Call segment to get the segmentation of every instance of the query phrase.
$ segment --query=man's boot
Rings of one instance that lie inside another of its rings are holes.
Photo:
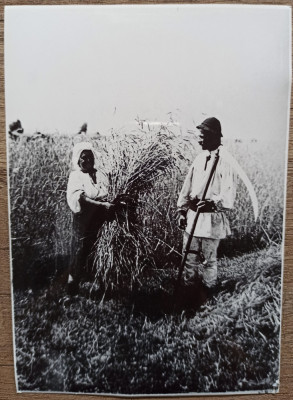
[[[216,305],[217,301],[216,302],[216,297],[219,292],[220,286],[221,285],[217,282],[216,284],[210,287],[208,287],[206,286],[207,299],[209,299],[211,303],[211,304]]]

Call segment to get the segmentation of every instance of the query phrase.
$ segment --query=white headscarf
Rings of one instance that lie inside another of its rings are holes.
[[[93,146],[90,142],[78,142],[80,143],[76,143],[73,148],[72,161],[72,169],[75,170],[80,170],[80,168],[79,164],[78,164],[81,153],[85,150],[89,150],[93,152],[95,162],[94,166],[96,169],[96,155]]]

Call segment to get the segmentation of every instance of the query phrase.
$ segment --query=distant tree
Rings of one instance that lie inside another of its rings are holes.
[[[40,138],[44,138],[42,139],[47,138],[47,135],[38,131],[36,132],[35,133],[35,137]]]
[[[17,140],[20,136],[22,133],[23,135],[24,130],[22,127],[21,122],[22,121],[18,120],[14,122],[12,122],[9,126],[9,137],[13,139],[13,140]]]
[[[18,121],[12,122],[9,126],[9,133],[11,134],[15,133],[22,134],[24,131],[22,127],[21,121],[20,120],[16,120]]]
[[[84,123],[81,127],[78,133],[79,134],[85,133],[86,135],[87,131],[87,123]]]

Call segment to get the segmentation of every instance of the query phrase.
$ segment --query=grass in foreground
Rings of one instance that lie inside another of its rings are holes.
[[[93,299],[95,288],[83,286],[83,294],[69,299],[62,290],[55,292],[44,290],[37,293],[27,292],[14,292],[15,330],[18,382],[20,390],[100,393],[143,394],[241,391],[248,390],[273,390],[277,388],[279,361],[280,297],[281,291],[281,256],[277,247],[229,260],[221,259],[219,268],[222,290],[218,293],[215,306],[209,300],[196,311],[183,307],[175,314],[165,314],[163,304],[169,295],[164,284],[166,280],[166,271],[158,271],[153,280],[146,280],[143,295],[144,300],[154,307],[146,312],[133,301],[125,301],[126,297],[108,299],[101,303]],[[158,299],[156,303],[151,298]]]

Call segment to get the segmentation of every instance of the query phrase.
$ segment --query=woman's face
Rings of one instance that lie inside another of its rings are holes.
[[[94,165],[94,156],[91,150],[83,150],[80,155],[79,161],[78,163],[80,167],[83,172],[89,172],[93,169]]]

